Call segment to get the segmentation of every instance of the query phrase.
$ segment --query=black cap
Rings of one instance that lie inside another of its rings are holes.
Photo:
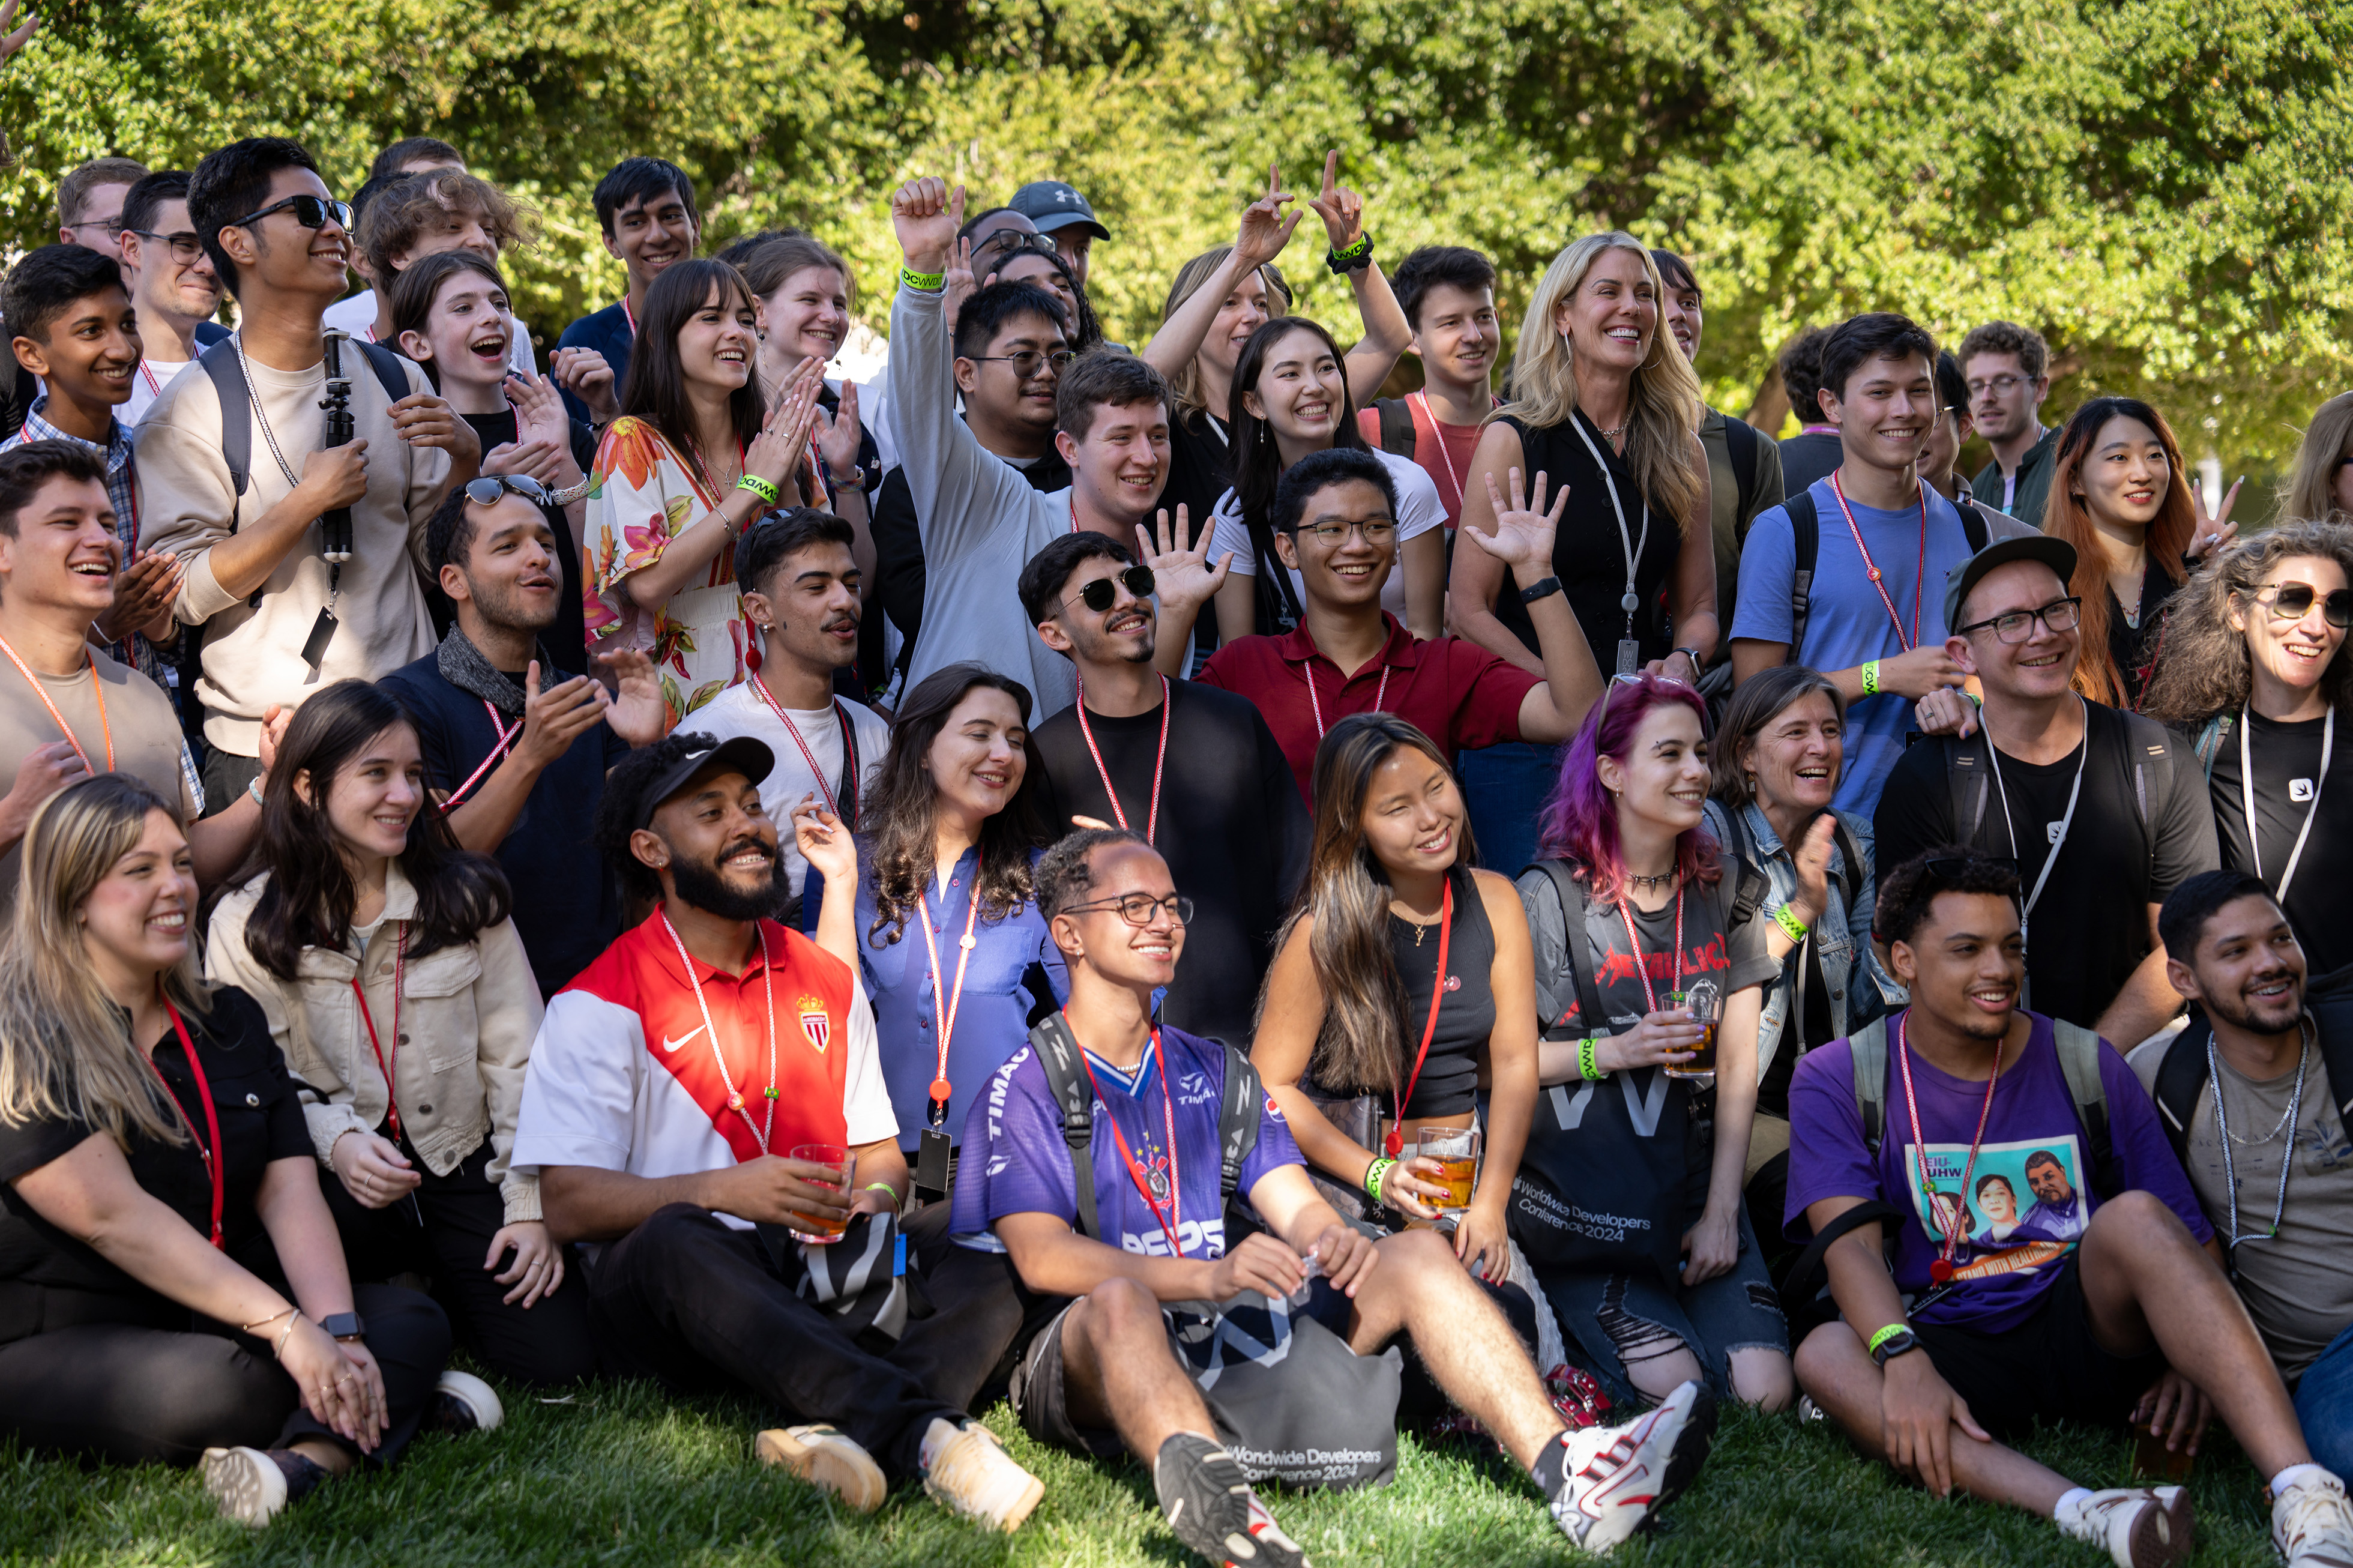
[[[688,745],[676,762],[648,778],[639,789],[628,819],[633,829],[646,828],[655,811],[699,774],[715,764],[728,765],[743,772],[754,786],[762,782],[774,768],[774,753],[765,742],[745,735],[713,743],[709,736],[690,734],[677,737]]]
[[[2063,586],[2070,582],[2078,559],[2074,547],[2062,539],[2041,534],[1993,541],[1948,575],[1944,604],[1946,623],[1949,632],[1957,634],[1960,608],[1969,590],[1990,571],[2010,562],[2023,560],[2039,561],[2052,567]]]
[[[1068,183],[1050,180],[1032,182],[1018,189],[1007,205],[1029,218],[1040,234],[1049,234],[1064,228],[1083,224],[1097,238],[1110,240],[1111,233],[1098,219],[1087,199]]]

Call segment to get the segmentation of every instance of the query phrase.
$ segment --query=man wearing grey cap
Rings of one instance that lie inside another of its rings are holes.
[[[1029,218],[1039,233],[1050,238],[1082,290],[1087,283],[1091,244],[1097,239],[1109,240],[1112,237],[1107,228],[1098,219],[1087,198],[1068,183],[1043,179],[1021,186],[1007,205]]]
[[[1946,845],[1965,845],[2015,863],[2023,890],[2022,936],[2026,944],[2026,1007],[2094,1030],[2122,1051],[2133,1048],[2181,1010],[2182,999],[2167,980],[2156,914],[2176,885],[2218,863],[2214,821],[2199,768],[2155,720],[2084,699],[2071,686],[2080,650],[2079,601],[2067,592],[2076,554],[2065,541],[2038,535],[1990,543],[1948,577],[1945,598],[1947,652],[1983,689],[1981,722],[1969,736],[1933,736],[1912,746],[1891,771],[1874,818],[1878,864],[1890,867]],[[1936,727],[1935,705],[1957,700],[1939,691],[1918,700],[1922,727]]]

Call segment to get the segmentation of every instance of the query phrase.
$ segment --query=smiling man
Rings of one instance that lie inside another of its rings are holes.
[[[188,220],[186,195],[190,176],[184,171],[166,170],[149,175],[132,186],[121,210],[121,266],[137,314],[143,359],[118,416],[126,427],[135,427],[149,407],[205,347],[227,338],[228,331],[212,320],[225,294]]]
[[[616,165],[596,185],[592,196],[605,249],[626,267],[627,285],[623,300],[568,324],[548,368],[563,390],[572,418],[601,426],[617,414],[617,395],[626,377],[638,322],[653,279],[671,264],[693,256],[700,242],[700,218],[693,183],[677,165],[660,158],[631,157]]]
[[[1461,518],[1472,458],[1486,419],[1499,402],[1491,387],[1503,336],[1493,300],[1494,267],[1486,256],[1463,247],[1425,247],[1408,253],[1397,267],[1390,282],[1411,334],[1411,351],[1420,362],[1424,385],[1402,399],[1382,398],[1357,413],[1360,431],[1367,440],[1394,454],[1411,458],[1428,473],[1438,491],[1450,542]]]
[[[2040,527],[2053,469],[2060,430],[2040,425],[2039,410],[2050,389],[2048,346],[2039,333],[2010,322],[1993,322],[1973,329],[1963,339],[1958,355],[1972,425],[1991,449],[1992,459],[1971,481],[1973,493],[1988,504],[2031,525]]]

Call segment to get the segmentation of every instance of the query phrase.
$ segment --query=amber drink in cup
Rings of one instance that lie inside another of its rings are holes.
[[[825,1172],[810,1178],[814,1182],[847,1192],[854,1165],[849,1151],[842,1146],[810,1144],[793,1147],[788,1157],[794,1160],[812,1162],[827,1168]],[[848,1216],[845,1212],[839,1220],[821,1219],[816,1222],[816,1229],[806,1229],[797,1224],[789,1228],[796,1240],[813,1245],[829,1245],[839,1240],[847,1227]]]
[[[1417,1158],[1433,1162],[1440,1168],[1435,1178],[1448,1188],[1448,1195],[1432,1205],[1447,1213],[1459,1213],[1468,1209],[1475,1181],[1481,1139],[1478,1128],[1424,1128],[1415,1150]]]
[[[1703,980],[1683,992],[1670,992],[1665,1000],[1668,1010],[1683,1009],[1688,1011],[1701,1029],[1701,1038],[1693,1057],[1686,1062],[1667,1065],[1663,1069],[1668,1076],[1695,1079],[1713,1079],[1716,1071],[1716,1050],[1722,1007],[1720,989],[1712,981]]]

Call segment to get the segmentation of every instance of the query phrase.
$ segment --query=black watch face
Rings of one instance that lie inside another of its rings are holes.
[[[332,1314],[323,1319],[322,1326],[332,1337],[340,1340],[358,1337],[364,1333],[363,1319],[355,1313]]]

